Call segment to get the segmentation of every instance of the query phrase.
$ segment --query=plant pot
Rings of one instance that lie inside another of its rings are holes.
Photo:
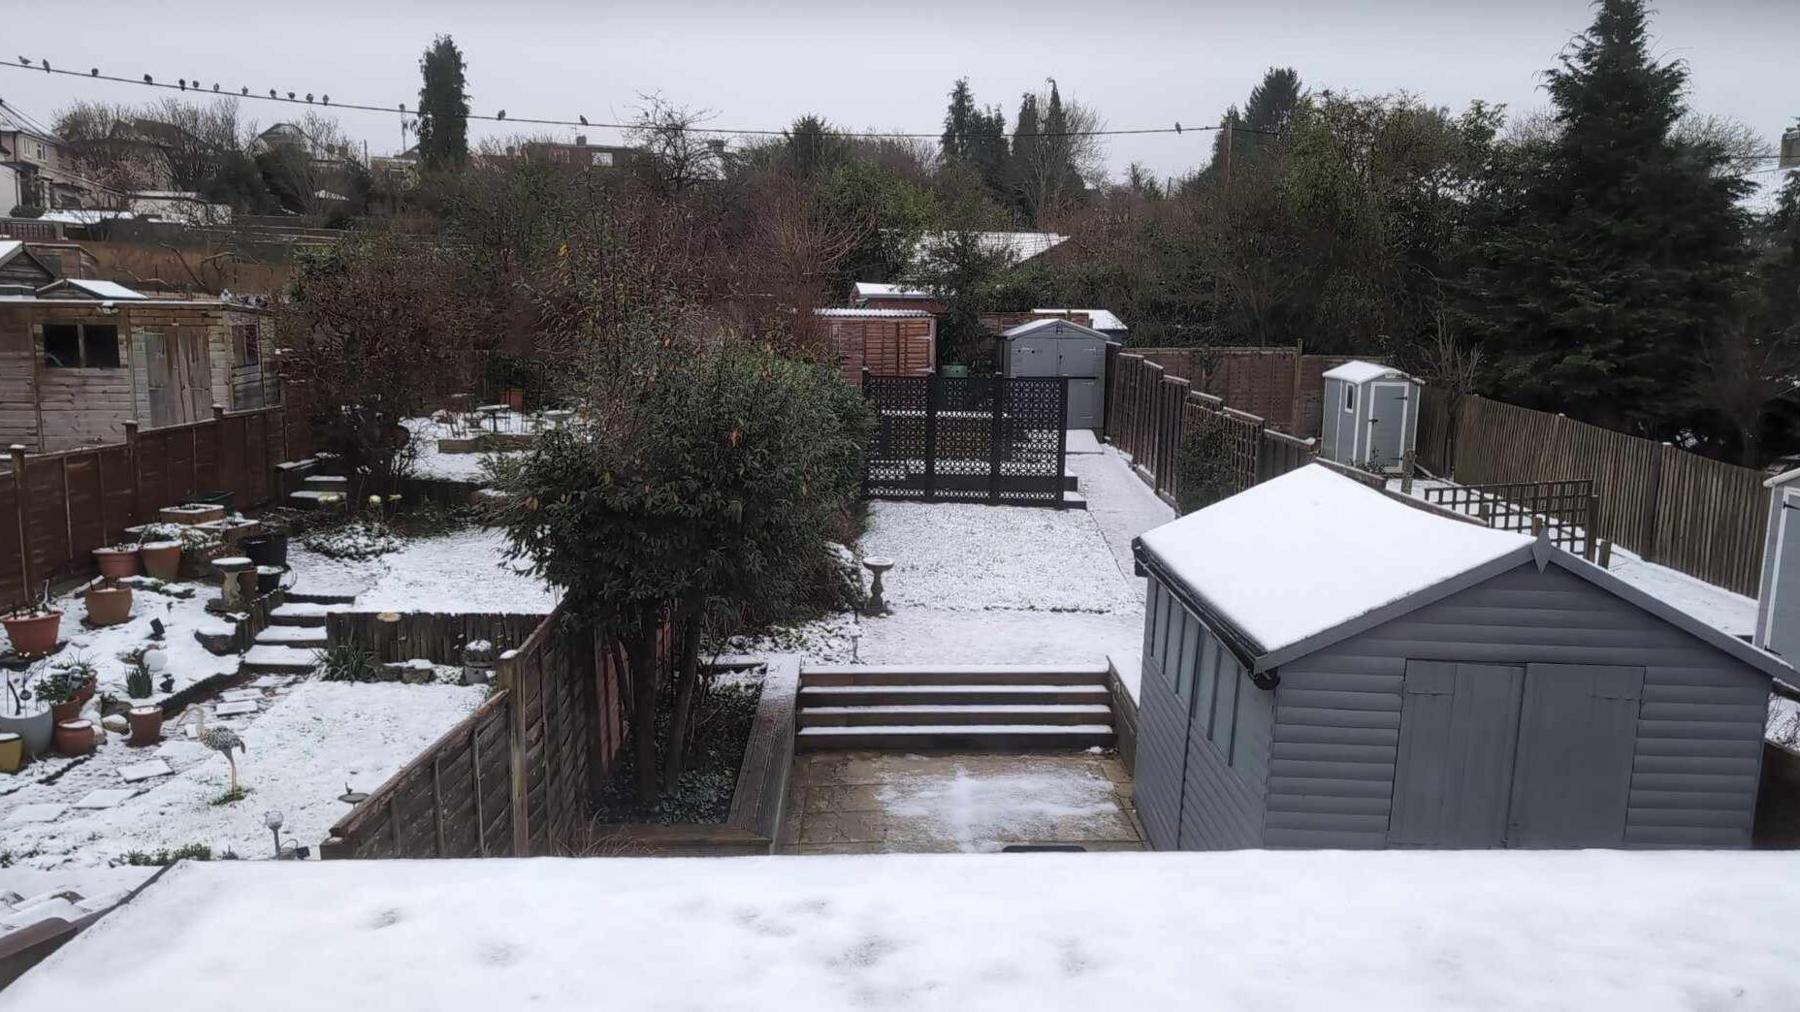
[[[269,565],[258,565],[255,570],[257,582],[256,593],[260,596],[272,593],[281,588],[281,581],[286,571],[281,567]]]
[[[133,706],[126,715],[130,729],[129,745],[138,747],[156,744],[162,738],[163,712],[159,705]]]
[[[43,754],[49,748],[53,738],[54,720],[51,712],[47,709],[19,716],[0,715],[0,732],[15,733],[23,739],[26,756],[31,757]]]
[[[288,537],[285,533],[270,532],[245,538],[238,545],[243,554],[259,566],[287,567]]]
[[[79,697],[63,702],[51,704],[50,711],[53,722],[57,725],[79,719],[81,711],[85,704]]]
[[[24,765],[24,742],[22,736],[15,732],[0,732],[0,773],[17,773]]]
[[[141,561],[148,575],[160,580],[173,581],[179,578],[182,555],[180,542],[164,541],[147,543],[140,548]]]
[[[130,619],[133,600],[133,589],[128,586],[109,586],[98,585],[88,589],[85,596],[88,619],[92,625],[101,627],[122,624]]]
[[[55,730],[54,744],[57,751],[69,756],[80,756],[92,751],[96,743],[95,727],[92,721],[81,719],[57,722]]]
[[[504,400],[507,405],[515,411],[522,411],[524,407],[525,393],[523,389],[517,388],[506,388]]]
[[[90,677],[83,684],[74,697],[76,701],[85,706],[95,695],[97,688],[97,677]]]
[[[92,551],[102,578],[117,579],[138,575],[139,571],[139,548],[133,547],[128,549],[99,548]]]
[[[47,654],[55,648],[63,612],[53,611],[48,614],[39,616],[7,618],[2,620],[13,650],[21,655],[36,655]]]

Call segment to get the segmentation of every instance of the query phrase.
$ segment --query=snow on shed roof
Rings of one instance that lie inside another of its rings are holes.
[[[1096,339],[1105,340],[1106,335],[1093,328],[1062,318],[1046,318],[1021,324],[1003,332],[1001,336],[1009,339],[1027,335],[1041,331],[1061,329],[1083,335],[1089,335]]]
[[[142,293],[115,282],[92,279],[64,278],[38,289],[40,294],[49,294],[68,288],[73,288],[99,299],[114,300],[143,300],[150,297]]]
[[[1360,360],[1354,360],[1325,371],[1322,375],[1326,378],[1338,379],[1356,383],[1390,376],[1411,378],[1399,370],[1387,366]]]
[[[0,240],[0,263],[4,263],[24,248],[24,243],[19,240]]]
[[[1092,328],[1103,331],[1124,330],[1129,329],[1122,319],[1113,312],[1103,309],[1053,308],[1039,308],[1031,310],[1035,314],[1084,314],[1090,317]]]
[[[1265,655],[1340,626],[1369,612],[1531,546],[1532,536],[1467,523],[1404,504],[1316,463],[1259,485],[1143,534],[1140,541],[1168,572],[1255,641]]]
[[[1733,986],[1746,1007],[1785,1007],[1800,986],[1800,965],[1785,942],[1800,895],[1800,858],[1789,853],[1572,851],[1298,852],[1251,850],[1222,853],[961,854],[774,857],[690,860],[583,859],[182,863],[8,987],[9,1008],[331,1008],[377,1001],[390,1010],[639,1007],[838,1009],[873,1004],[920,1010],[1028,1008],[1056,1012],[1131,1005],[1145,1009],[1355,1006],[1649,1008]],[[1232,971],[1195,974],[1186,953],[1205,952]]]
[[[925,310],[898,309],[844,308],[825,308],[814,310],[815,315],[830,318],[931,318],[933,314]]]

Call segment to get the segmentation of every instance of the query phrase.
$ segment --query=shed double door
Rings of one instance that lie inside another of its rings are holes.
[[[1019,377],[1061,377],[1066,379],[1067,418],[1066,429],[1094,429],[1100,426],[1103,407],[1104,344],[1098,341],[1063,339],[1052,336],[1028,336],[1012,339],[1009,375]]]
[[[1410,660],[1406,668],[1388,841],[1393,846],[1474,848],[1619,846],[1623,840],[1643,676],[1643,668],[1561,664],[1495,665]]]

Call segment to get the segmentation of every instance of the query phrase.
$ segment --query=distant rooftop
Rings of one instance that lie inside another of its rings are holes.
[[[931,318],[935,315],[925,310],[901,309],[842,308],[815,309],[815,315],[828,318]]]
[[[901,284],[862,282],[857,282],[854,286],[854,296],[859,299],[879,298],[929,300],[939,298],[933,292]]]

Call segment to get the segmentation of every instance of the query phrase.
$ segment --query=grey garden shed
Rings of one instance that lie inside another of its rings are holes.
[[[1102,423],[1104,397],[1107,336],[1099,331],[1064,319],[1042,319],[1023,324],[1002,333],[1000,351],[1002,376],[1010,377],[1063,377],[1067,379],[1067,429],[1098,429]]]
[[[1357,360],[1342,364],[1323,373],[1320,452],[1326,459],[1348,465],[1386,471],[1399,469],[1406,453],[1415,448],[1420,400],[1418,382],[1405,373],[1380,364]]]
[[[1658,600],[1545,540],[1474,524],[1313,463],[1146,533],[1133,546],[1149,578],[1134,797],[1150,841],[1157,849],[1371,848],[1743,847],[1751,840],[1771,679],[1794,677],[1782,660]]]
[[[1791,664],[1800,663],[1800,467],[1771,478],[1765,485],[1770,489],[1769,510],[1754,643],[1781,656]]]

